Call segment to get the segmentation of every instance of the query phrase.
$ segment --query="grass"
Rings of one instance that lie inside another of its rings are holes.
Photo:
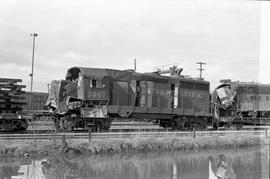
[[[53,154],[57,154],[69,151],[81,154],[115,153],[142,152],[148,152],[179,151],[196,151],[201,150],[222,148],[227,149],[234,149],[252,146],[257,146],[262,145],[269,144],[269,139],[264,137],[254,136],[235,136],[219,137],[199,137],[195,139],[189,137],[147,138],[138,138],[140,137],[129,139],[118,139],[92,140],[90,143],[86,140],[68,140],[66,146],[62,145],[61,141],[57,141],[55,142],[47,140],[39,140],[35,142],[27,140],[28,141],[0,141],[0,156],[26,156],[24,155],[48,156]]]
[[[122,139],[114,139],[104,141],[98,140],[92,141],[91,146],[88,142],[78,141],[74,142],[70,144],[70,147],[78,149],[83,153],[108,153],[114,152],[112,153],[125,152],[133,152],[133,151],[137,152],[160,151],[167,151],[180,150],[184,151],[189,150],[201,150],[205,149],[226,148],[236,148],[252,146],[256,146],[265,144],[269,141],[263,139],[259,137],[251,136],[243,136],[239,137],[202,137],[194,139],[188,137],[180,138],[144,138]]]

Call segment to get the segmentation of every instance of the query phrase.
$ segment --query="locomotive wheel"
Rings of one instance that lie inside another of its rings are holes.
[[[193,130],[193,124],[191,122],[187,122],[186,124],[187,126],[188,131],[189,130]]]
[[[68,119],[64,117],[60,119],[59,126],[59,130],[62,131],[72,131],[73,127],[73,125],[71,121],[68,121]]]
[[[243,123],[235,123],[232,125],[233,129],[239,130],[242,129],[243,125]]]
[[[199,125],[201,129],[206,130],[207,128],[207,122],[203,120],[201,120]]]
[[[104,130],[104,132],[108,132],[109,131],[109,127],[105,127]]]
[[[227,130],[231,129],[232,125],[229,123],[225,123],[224,126],[225,129]]]
[[[15,130],[17,125],[16,124],[17,121],[6,121],[5,126],[5,130],[11,131]]]
[[[15,130],[21,131],[26,130],[28,126],[27,121],[15,121],[17,122],[16,125]]]
[[[26,121],[10,120],[1,120],[0,123],[0,130],[5,131],[26,130],[27,126],[27,122]]]
[[[100,122],[96,122],[95,125],[95,132],[101,132],[102,128],[102,126]]]
[[[184,129],[185,123],[185,119],[184,121],[180,118],[176,118],[178,119],[174,119],[173,126],[172,125],[173,130],[179,130]]]
[[[4,129],[4,121],[2,120],[0,120],[0,130],[3,131]]]
[[[214,130],[217,130],[218,128],[218,124],[214,122],[212,127],[213,127]]]
[[[59,131],[60,130],[59,121],[60,120],[54,120],[54,126],[56,131]]]

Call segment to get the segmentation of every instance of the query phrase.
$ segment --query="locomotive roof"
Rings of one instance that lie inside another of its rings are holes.
[[[179,80],[183,81],[187,81],[199,83],[208,83],[210,82],[199,79],[193,78],[188,78],[181,76],[177,75],[169,76],[160,75],[155,73],[142,73],[136,72],[132,70],[119,70],[103,68],[97,68],[77,67],[73,67],[69,69],[68,70],[66,76],[66,80],[71,80],[71,81],[75,80],[79,77],[79,73],[86,76],[111,76],[114,78],[124,77],[128,77],[131,74],[140,78],[143,80],[159,80],[161,81],[168,80],[166,81],[171,80],[179,81]]]
[[[256,83],[248,83],[240,82],[239,85],[241,87],[269,87],[270,89],[270,84],[266,84]]]
[[[235,81],[233,82],[227,82],[223,83],[216,88],[218,88],[226,86],[232,86],[237,87],[237,91],[240,93],[244,93],[265,94],[270,94],[270,84],[263,84],[251,82],[243,82]]]

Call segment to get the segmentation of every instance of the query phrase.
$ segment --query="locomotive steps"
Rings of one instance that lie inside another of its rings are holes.
[[[126,122],[118,121],[113,121],[109,130],[109,132],[129,132],[144,131],[155,132],[160,131],[164,131],[164,128],[161,127],[157,124],[155,124],[151,122],[142,122],[130,121]],[[51,132],[55,130],[54,125],[52,121],[44,120],[36,121],[32,123],[30,123],[27,129],[28,131],[45,132]],[[77,132],[83,131],[81,130],[77,130]]]

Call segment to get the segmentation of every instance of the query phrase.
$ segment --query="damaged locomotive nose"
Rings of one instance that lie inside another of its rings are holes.
[[[66,111],[67,109],[68,104],[70,100],[70,98],[78,96],[77,95],[76,91],[77,87],[77,84],[74,82],[63,80],[55,80],[51,82],[51,86],[48,98],[45,104],[45,107],[54,112],[56,112],[61,113]]]
[[[56,98],[48,98],[44,106],[50,111],[53,111],[57,110],[58,107],[56,102]]]
[[[49,93],[49,95],[46,102],[44,106],[51,111],[56,111],[58,108],[59,97],[59,93],[61,81],[59,80],[55,80],[53,81],[52,81],[50,86],[51,86]]]
[[[232,90],[231,85],[225,85],[227,86],[220,87],[217,89],[216,90],[218,96],[221,104],[221,107],[225,109],[232,105],[233,104],[236,93],[236,91]]]

